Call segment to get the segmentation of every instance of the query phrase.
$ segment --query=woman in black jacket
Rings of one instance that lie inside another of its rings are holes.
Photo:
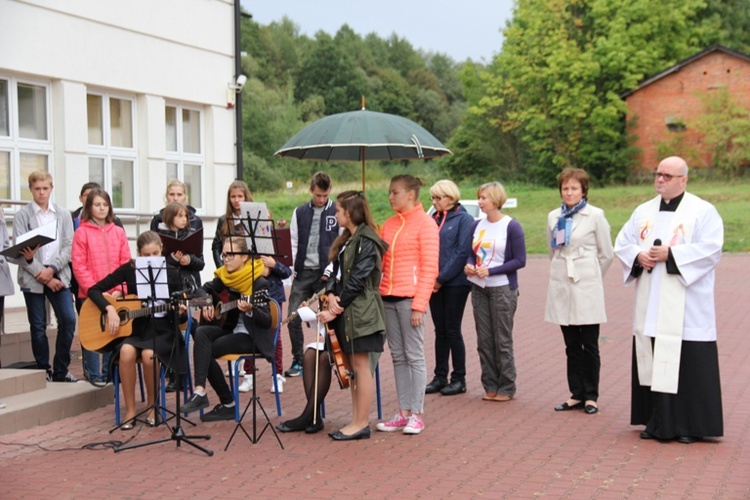
[[[439,272],[430,301],[430,310],[435,329],[435,355],[436,361],[433,380],[426,386],[425,394],[438,393],[445,395],[454,395],[466,392],[466,352],[461,327],[466,302],[472,287],[463,271],[471,244],[473,219],[460,204],[460,192],[458,186],[450,180],[440,180],[430,188],[431,200],[436,211],[433,217],[439,228],[440,247],[439,258]],[[453,370],[448,380],[450,358],[452,359]]]

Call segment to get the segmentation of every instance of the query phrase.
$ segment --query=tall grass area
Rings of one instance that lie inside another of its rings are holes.
[[[737,181],[696,181],[688,183],[688,190],[714,204],[723,218],[725,233],[724,252],[750,252],[750,239],[748,235],[750,228],[750,180],[744,179]],[[547,254],[545,227],[548,213],[560,205],[560,197],[557,189],[520,185],[505,185],[508,196],[518,199],[518,208],[507,208],[504,212],[519,220],[525,232],[528,254]],[[645,185],[606,187],[592,187],[589,192],[589,202],[603,209],[612,228],[612,238],[614,239],[637,205],[655,196],[653,185]],[[284,219],[290,221],[294,209],[310,199],[306,186],[297,185],[294,189],[281,192],[255,193],[255,200],[267,202],[276,221]],[[367,195],[376,223],[381,223],[393,214],[388,201],[388,181],[384,179],[374,179],[367,182]],[[460,185],[463,198],[474,200],[479,183],[469,183]],[[361,190],[361,181],[349,182],[334,185],[333,194],[349,189]],[[422,189],[420,199],[426,210],[430,207],[429,184]]]

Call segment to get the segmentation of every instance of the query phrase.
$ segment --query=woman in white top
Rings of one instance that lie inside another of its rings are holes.
[[[508,197],[500,182],[490,182],[481,186],[477,192],[479,208],[487,214],[487,218],[476,222],[473,227],[472,248],[464,270],[472,286],[472,302],[478,340],[477,345],[482,373],[481,379],[485,392],[484,400],[506,402],[514,397],[516,390],[515,380],[516,376],[512,339],[513,321],[518,299],[518,287],[517,270],[525,266],[526,260],[525,237],[520,224],[508,215],[502,213],[501,209]]]

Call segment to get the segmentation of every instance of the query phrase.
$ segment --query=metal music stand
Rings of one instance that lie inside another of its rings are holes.
[[[249,255],[253,266],[255,265],[253,256],[263,256],[282,257],[275,252],[276,244],[276,238],[274,228],[274,222],[269,216],[264,203],[244,203],[240,204],[246,216],[234,217],[228,220],[239,220],[248,232],[246,237],[248,252],[233,251],[229,253]],[[226,452],[238,429],[242,430],[252,444],[257,444],[267,428],[271,429],[282,449],[284,448],[279,436],[272,424],[256,392],[258,367],[254,359],[253,364],[253,377],[254,381],[252,395],[240,417],[225,447]],[[243,418],[252,404],[252,414],[253,430],[251,437],[242,424]],[[258,427],[257,421],[259,407],[266,421],[261,432],[257,434]],[[230,238],[230,250],[233,250],[231,240]],[[239,400],[234,403],[239,405]]]
[[[154,307],[157,301],[170,304],[171,314],[174,314],[174,338],[173,352],[179,352],[178,344],[181,340],[181,335],[179,331],[179,302],[183,292],[176,292],[170,296],[167,275],[166,261],[164,257],[137,257],[136,262],[136,276],[138,295],[141,300],[145,300],[151,305],[148,307]],[[202,447],[192,441],[194,439],[210,439],[211,435],[187,436],[181,426],[180,401],[180,391],[182,364],[182,357],[178,355],[178,375],[175,380],[176,388],[176,408],[175,413],[158,404],[159,399],[155,396],[153,405],[145,409],[135,417],[153,409],[155,419],[159,418],[162,410],[172,415],[175,419],[175,424],[171,429],[167,422],[164,423],[171,430],[171,435],[165,438],[114,448],[115,452],[171,441],[176,441],[178,449],[183,441],[210,456],[214,455],[212,451]],[[153,363],[154,391],[159,383],[156,371],[156,362]],[[156,335],[153,339],[153,346],[154,360],[156,360]],[[196,424],[186,419],[192,426]]]

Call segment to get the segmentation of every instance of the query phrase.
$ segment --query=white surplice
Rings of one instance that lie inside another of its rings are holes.
[[[634,321],[634,335],[641,333],[647,337],[656,337],[659,344],[660,332],[666,323],[677,324],[682,323],[681,341],[716,341],[714,297],[715,268],[720,259],[723,242],[723,223],[716,209],[709,203],[686,192],[676,212],[658,212],[660,197],[651,200],[638,207],[618,235],[615,245],[615,252],[622,264],[624,280],[626,285],[636,281],[636,295],[646,298],[645,317],[640,331],[637,312]],[[657,238],[670,248],[680,275],[670,275],[666,273],[666,263],[658,263],[650,274],[645,272],[635,279],[631,273],[638,254],[648,249]],[[668,304],[671,294],[662,294],[664,286],[675,287],[684,287],[684,304]],[[651,385],[650,374],[651,367],[643,367],[643,358],[639,352],[639,375],[642,385]],[[673,352],[679,363],[679,347],[672,345]],[[676,378],[673,389],[662,391],[676,393]],[[640,290],[641,285],[649,288],[645,290]]]

